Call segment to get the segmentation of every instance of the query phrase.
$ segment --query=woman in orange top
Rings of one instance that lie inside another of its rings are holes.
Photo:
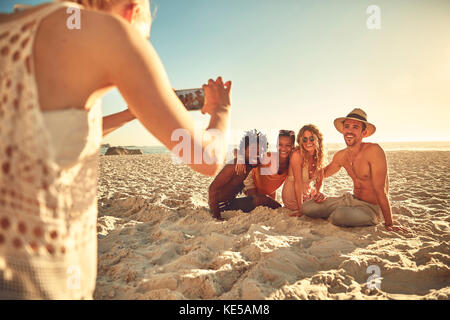
[[[252,170],[247,178],[244,182],[245,187],[244,190],[247,196],[250,196],[258,194],[266,195],[275,200],[276,198],[276,191],[284,182],[287,176],[288,172],[290,155],[295,145],[295,135],[294,131],[288,130],[280,130],[278,138],[278,152],[273,153],[267,152],[265,164],[260,165]],[[243,169],[245,172],[245,166],[238,164],[236,166],[236,171],[239,172]]]

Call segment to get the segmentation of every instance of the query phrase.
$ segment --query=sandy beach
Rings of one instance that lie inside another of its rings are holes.
[[[274,210],[258,207],[250,215],[237,210],[223,213],[226,222],[218,222],[211,217],[208,208],[208,187],[212,179],[196,173],[184,165],[173,165],[170,155],[101,156],[98,201],[98,274],[94,299],[450,299],[450,293],[450,195],[450,151],[388,151],[390,186],[390,197],[394,219],[412,231],[407,234],[386,231],[383,225],[363,228],[342,228],[334,226],[325,220],[289,217],[286,208]],[[325,181],[325,193],[330,196],[337,196],[352,189],[351,179],[342,171]],[[374,269],[380,270],[381,281],[380,289],[366,284]]]

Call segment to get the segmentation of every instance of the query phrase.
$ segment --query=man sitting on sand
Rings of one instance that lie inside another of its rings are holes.
[[[367,115],[363,110],[356,108],[345,117],[335,119],[334,124],[337,130],[343,134],[347,147],[335,154],[332,161],[325,169],[324,176],[328,177],[336,173],[343,167],[352,179],[354,184],[353,196],[348,193],[340,197],[331,197],[320,203],[308,201],[303,204],[303,212],[306,216],[314,218],[330,218],[331,223],[338,226],[355,227],[375,225],[384,217],[386,230],[397,231],[403,229],[393,225],[392,211],[388,197],[388,186],[387,163],[384,151],[378,144],[361,142],[363,138],[371,136],[376,130],[375,126],[367,121]]]
[[[278,202],[264,195],[257,194],[241,198],[235,198],[244,189],[244,182],[252,168],[256,167],[261,163],[259,155],[266,154],[267,146],[267,137],[256,130],[252,131],[246,132],[240,143],[240,147],[238,152],[240,156],[244,157],[245,161],[246,171],[238,174],[235,171],[236,158],[232,163],[226,164],[216,177],[209,187],[209,204],[213,217],[219,220],[223,220],[220,213],[227,210],[241,210],[245,212],[250,212],[258,206],[266,206],[272,208],[282,207]]]

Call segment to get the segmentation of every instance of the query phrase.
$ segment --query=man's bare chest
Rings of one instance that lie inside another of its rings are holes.
[[[363,182],[366,181],[370,181],[371,175],[371,171],[369,161],[362,152],[354,157],[348,154],[345,158],[344,163],[344,167],[350,177],[355,181],[359,181]]]

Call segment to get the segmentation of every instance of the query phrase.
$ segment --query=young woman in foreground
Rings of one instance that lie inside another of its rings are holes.
[[[194,164],[194,152],[190,152],[191,158],[183,157],[195,171],[213,176],[219,169],[224,157],[225,138],[214,148],[206,148],[214,137],[206,131],[202,140],[194,139],[194,122],[173,91],[161,61],[149,41],[151,16],[148,0],[80,0],[74,2],[85,4],[48,3],[10,14],[0,14],[0,299],[91,299],[95,288],[97,261],[97,240],[96,236],[98,155],[102,136],[102,117],[99,101],[105,93],[116,86],[129,106],[129,111],[105,119],[103,131],[108,132],[135,117],[171,151],[179,142],[171,139],[175,129],[184,129],[189,136],[186,142],[192,151],[199,149],[213,161]],[[204,87],[206,100],[202,112],[212,115],[208,128],[225,136],[229,122],[231,82],[224,83],[220,77],[216,81],[210,80]],[[80,29],[67,28],[68,18],[75,12],[67,10],[68,5],[80,10]]]

